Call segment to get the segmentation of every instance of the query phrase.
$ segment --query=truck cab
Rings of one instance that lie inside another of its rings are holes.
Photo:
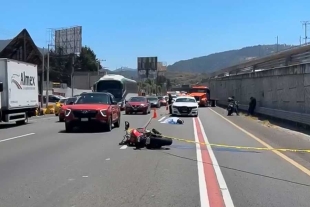
[[[188,95],[194,97],[196,100],[200,108],[201,107],[205,107],[210,106],[210,91],[208,87],[207,86],[203,86],[195,85],[190,88],[189,93]]]

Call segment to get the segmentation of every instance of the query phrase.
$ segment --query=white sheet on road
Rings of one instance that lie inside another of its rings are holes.
[[[161,123],[170,124],[179,124],[176,122],[180,119],[176,117],[170,117],[172,118],[168,118],[161,122]],[[184,122],[183,120],[182,122]]]

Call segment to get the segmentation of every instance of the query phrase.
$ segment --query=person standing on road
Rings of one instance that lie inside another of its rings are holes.
[[[173,99],[171,94],[168,94],[168,100],[169,110],[169,114],[172,114],[172,101]]]
[[[256,99],[254,97],[250,97],[250,101],[248,111],[248,115],[249,115],[253,116],[254,114],[254,113],[256,106]]]

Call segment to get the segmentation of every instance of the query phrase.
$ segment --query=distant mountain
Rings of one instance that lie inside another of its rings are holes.
[[[289,48],[294,45],[288,45],[282,44],[284,45],[260,45],[247,47],[237,50],[232,50],[211,54],[207,56],[198,57],[186,60],[182,60],[175,63],[167,67],[168,71],[177,72],[207,73],[212,72],[220,69],[235,65],[249,60],[263,57],[267,56],[276,52],[278,47],[278,52]]]
[[[117,72],[122,71],[120,72],[127,71],[135,71],[138,69],[134,69],[126,67],[123,67],[119,68],[113,71]]]
[[[123,68],[119,68],[115,70],[109,72],[109,73],[114,74],[118,74],[123,76],[127,78],[133,79],[137,79],[138,75],[137,77],[137,70],[135,69],[130,68],[126,67],[121,67]]]

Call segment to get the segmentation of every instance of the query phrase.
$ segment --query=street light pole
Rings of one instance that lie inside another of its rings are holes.
[[[97,67],[98,77],[100,74],[100,64],[102,61],[106,61],[107,60],[98,59],[97,61],[98,69]]]
[[[97,63],[97,67],[99,68],[97,68],[98,76],[100,75],[100,61],[98,61]]]
[[[45,73],[44,75],[45,71],[44,73],[45,69],[45,49],[43,46],[43,52],[42,67],[42,73],[41,88],[42,88],[41,95],[41,103],[40,107],[43,108],[44,100],[43,94],[44,88],[44,81]]]

